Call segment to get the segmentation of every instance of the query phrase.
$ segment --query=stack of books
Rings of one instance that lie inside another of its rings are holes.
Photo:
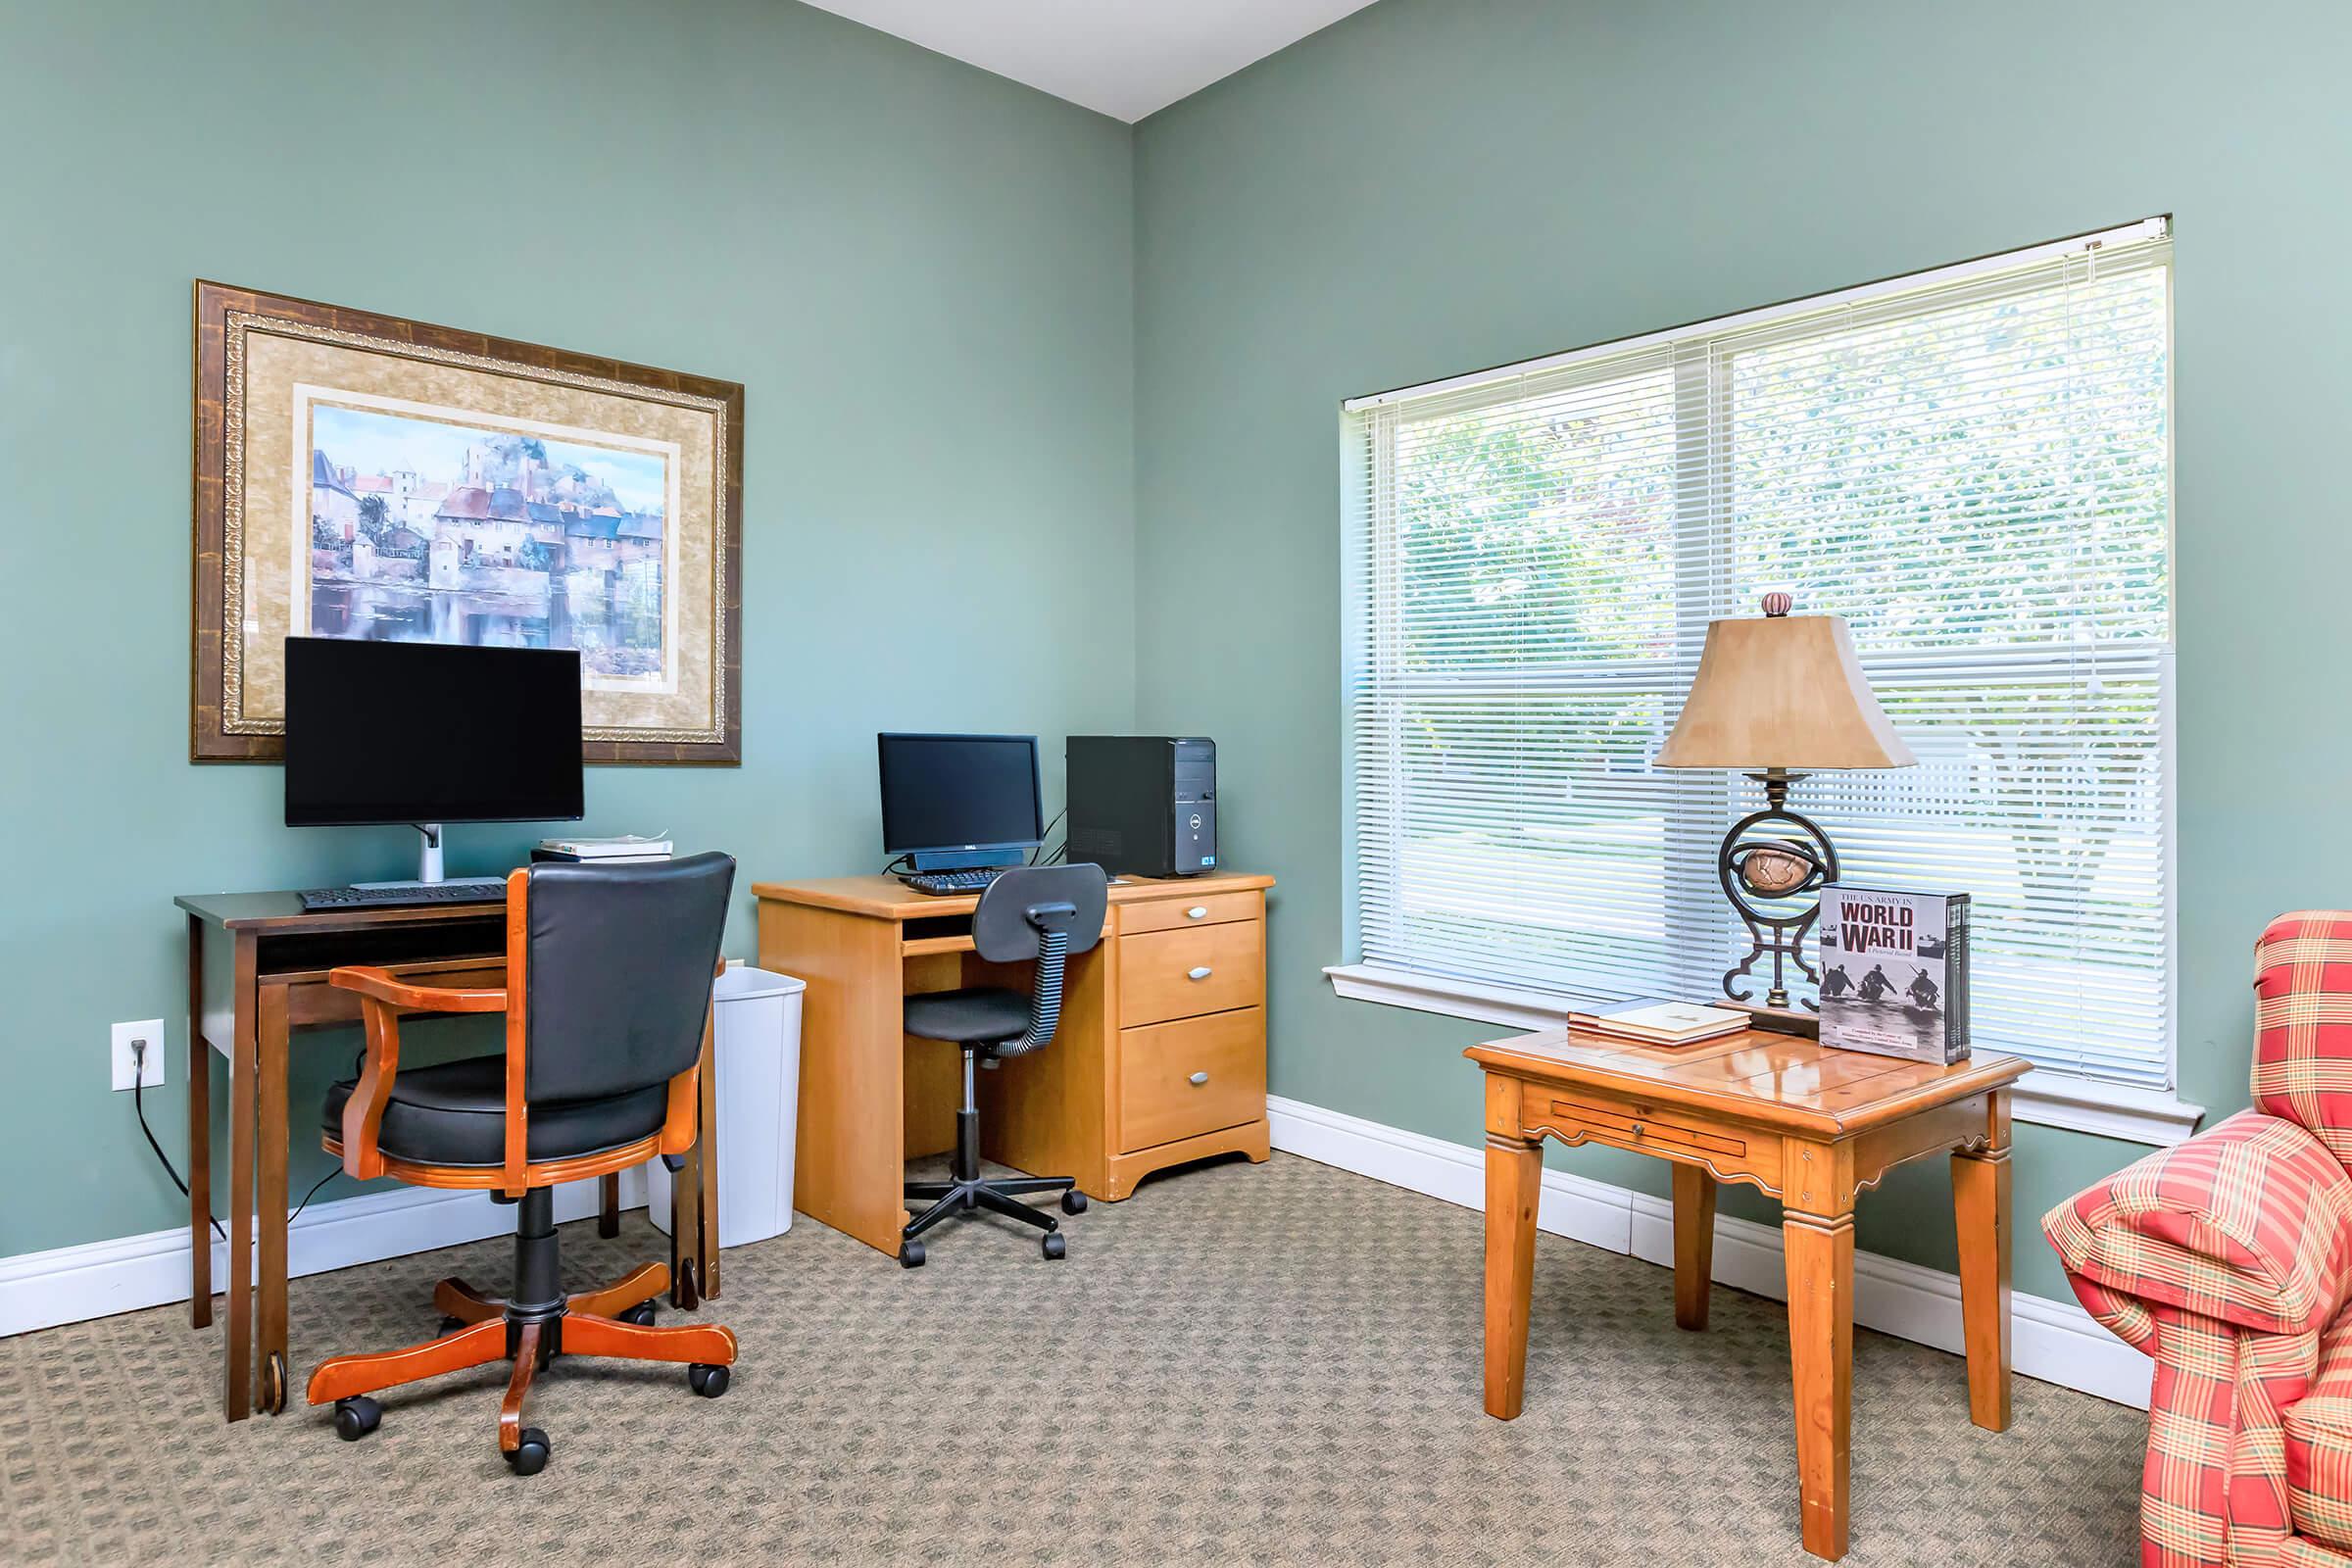
[[[600,838],[550,838],[541,840],[533,851],[532,859],[537,862],[612,864],[666,860],[672,858],[672,843],[666,837],[621,836]]]
[[[1645,999],[1599,1010],[1572,1010],[1567,1019],[1573,1032],[1596,1036],[1620,1043],[1668,1048],[1686,1046],[1747,1029],[1753,1024],[1750,1014],[1741,1010]]]

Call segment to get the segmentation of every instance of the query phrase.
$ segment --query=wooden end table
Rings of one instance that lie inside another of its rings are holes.
[[[1562,1030],[1472,1047],[1464,1054],[1485,1070],[1486,1127],[1485,1409],[1504,1421],[1522,1410],[1543,1141],[1609,1145],[1673,1162],[1676,1324],[1690,1331],[1706,1326],[1717,1183],[1741,1181],[1783,1200],[1803,1546],[1812,1554],[1836,1561],[1847,1546],[1855,1197],[1898,1164],[1943,1151],[1951,1154],[1971,1418],[1984,1429],[2003,1432],[2010,1422],[2010,1086],[2030,1065],[2018,1057],[1982,1054],[1950,1067],[1823,1048],[1810,1038],[1754,1030],[1677,1050],[1642,1048]]]

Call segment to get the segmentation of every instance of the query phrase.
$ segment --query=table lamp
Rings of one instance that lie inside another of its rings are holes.
[[[1767,806],[1733,824],[1718,853],[1718,878],[1752,938],[1749,954],[1724,976],[1724,993],[1738,1003],[1753,1002],[1739,984],[1769,954],[1773,974],[1763,1006],[1788,1010],[1786,968],[1791,961],[1806,978],[1818,981],[1818,971],[1802,957],[1803,937],[1819,915],[1818,891],[1839,875],[1835,848],[1818,824],[1787,808],[1788,790],[1809,772],[1830,769],[1880,769],[1914,765],[1917,760],[1885,715],[1858,662],[1845,619],[1836,615],[1793,615],[1788,593],[1765,594],[1762,618],[1725,618],[1710,622],[1697,672],[1681,714],[1654,761],[1661,767],[1736,769],[1763,784]],[[1816,895],[1797,908],[1787,905]]]

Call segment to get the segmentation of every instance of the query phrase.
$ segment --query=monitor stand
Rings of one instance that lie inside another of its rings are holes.
[[[416,879],[353,883],[353,887],[360,889],[400,889],[441,885],[481,888],[488,897],[503,897],[505,882],[501,877],[461,878],[445,880],[443,873],[443,831],[440,823],[412,823],[422,836],[419,852],[418,875]]]

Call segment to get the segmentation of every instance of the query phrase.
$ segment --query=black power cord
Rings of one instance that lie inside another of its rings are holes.
[[[342,1166],[338,1164],[330,1167],[309,1191],[289,1215],[289,1225],[306,1208],[311,1200],[317,1194],[332,1177],[340,1172]]]
[[[1040,843],[1031,853],[1028,861],[1032,866],[1041,863],[1054,863],[1051,859],[1041,862],[1039,858],[1044,852],[1045,841],[1050,839],[1055,827],[1059,825],[1068,812],[1065,806],[1046,826],[1041,836]]]
[[[134,1110],[140,1128],[157,1158],[172,1182],[184,1196],[191,1196],[188,1187],[155,1136],[145,1117],[143,1107],[143,1061],[146,1046],[144,1041],[134,1040],[131,1045],[134,1063]],[[226,1234],[218,1218],[207,1216],[215,1233],[225,1242]]]
[[[139,1127],[155,1155],[176,1188],[185,1196],[190,1196],[189,1187],[158,1141],[144,1115],[143,1102],[143,1061],[146,1046],[144,1041],[135,1041],[131,1044],[134,1062],[134,1109]],[[314,1197],[341,1167],[337,1166],[329,1169],[310,1190],[289,1215],[289,1223],[303,1211]],[[228,1238],[219,1219],[208,1214],[208,1219],[215,1234],[224,1241]]]

